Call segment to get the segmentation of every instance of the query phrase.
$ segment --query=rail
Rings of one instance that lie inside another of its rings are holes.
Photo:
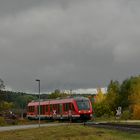
[[[86,126],[94,127],[105,128],[112,129],[116,129],[120,131],[127,131],[138,132],[139,134],[140,130],[140,125],[128,124],[113,123],[97,123],[93,122],[95,123],[91,122],[87,122],[83,124]]]

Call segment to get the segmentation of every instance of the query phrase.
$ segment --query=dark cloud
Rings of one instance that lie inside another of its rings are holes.
[[[103,87],[107,85],[111,79],[118,80],[123,80],[129,76],[139,74],[140,64],[140,54],[139,56],[140,48],[140,18],[139,20],[140,11],[139,7],[140,3],[139,1],[119,0],[106,0],[108,1],[100,0],[70,0],[72,1],[66,0],[23,0],[25,1],[17,0],[5,0],[0,2],[0,77],[5,81],[6,85],[15,90],[30,91],[35,91],[36,86],[35,79],[40,77],[41,81],[41,87],[42,91],[52,90],[56,88],[67,89],[88,88]]]

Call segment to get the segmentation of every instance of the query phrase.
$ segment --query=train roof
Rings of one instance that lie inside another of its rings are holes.
[[[75,96],[77,97],[69,97],[63,98],[49,99],[40,99],[40,103],[42,105],[48,103],[53,104],[64,103],[73,102],[74,100],[78,101],[76,100],[88,100],[88,98],[80,96]],[[34,100],[30,102],[29,101],[28,106],[37,105],[38,105],[39,101],[39,100]]]

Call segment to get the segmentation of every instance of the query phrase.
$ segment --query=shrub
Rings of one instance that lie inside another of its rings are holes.
[[[0,117],[0,126],[2,126],[6,124],[4,117]]]
[[[107,105],[103,102],[99,103],[98,103],[94,105],[94,112],[96,116],[96,117],[100,117],[106,114],[107,115],[111,116],[112,115],[111,110],[110,110],[108,105]]]
[[[131,114],[129,110],[125,110],[125,112],[124,110],[121,116],[121,119],[127,120],[131,118]]]

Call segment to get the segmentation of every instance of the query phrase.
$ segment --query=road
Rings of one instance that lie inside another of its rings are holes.
[[[36,128],[40,126],[37,124],[32,124],[30,125],[22,125],[10,126],[6,126],[0,127],[0,132],[4,131],[8,131],[21,129]],[[50,126],[58,126],[63,125],[67,125],[70,123],[48,123],[44,124],[40,124],[41,127],[47,126],[45,127]],[[120,122],[131,123],[129,122],[134,123],[140,123],[140,120],[129,120],[125,121],[118,121]],[[106,121],[104,122],[97,122],[98,123],[106,123]],[[83,123],[79,123],[77,124],[81,124]],[[96,125],[96,121],[95,123]]]
[[[30,125],[22,125],[10,126],[6,126],[0,127],[0,132],[5,131],[9,131],[13,130],[24,129],[35,128],[39,127],[39,125],[37,124],[34,124]],[[49,126],[57,126],[62,125],[66,125],[69,123],[48,123],[46,124],[41,124],[40,123],[40,127]]]

